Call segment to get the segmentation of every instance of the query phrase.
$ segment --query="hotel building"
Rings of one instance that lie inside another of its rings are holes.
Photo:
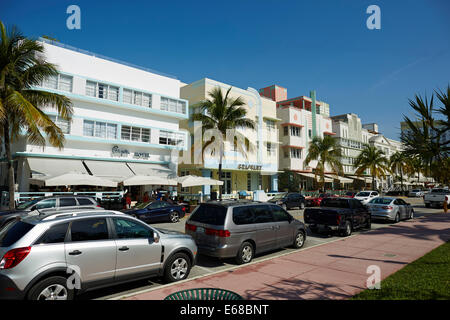
[[[179,150],[185,149],[186,133],[179,129],[179,122],[188,118],[188,101],[180,98],[180,81],[175,77],[135,66],[44,39],[40,39],[45,47],[45,56],[48,61],[57,65],[59,72],[57,76],[45,80],[38,89],[66,95],[73,102],[73,116],[71,122],[60,119],[54,109],[48,107],[44,110],[64,132],[66,141],[62,151],[48,144],[43,148],[22,138],[13,145],[13,150],[17,189],[23,193],[37,189],[32,186],[40,180],[70,172],[87,173],[119,182],[134,175],[176,176]],[[138,195],[149,189],[149,186],[130,187],[133,194]]]
[[[187,100],[192,107],[190,119],[181,121],[180,127],[189,131],[191,140],[195,140],[199,133],[201,139],[197,154],[201,156],[203,145],[209,138],[205,136],[201,137],[201,127],[197,127],[191,119],[192,113],[199,112],[199,108],[194,108],[195,104],[210,98],[208,93],[215,88],[220,88],[224,95],[231,86],[230,96],[232,100],[239,97],[245,102],[244,108],[248,111],[246,117],[254,121],[256,125],[255,130],[237,128],[237,132],[247,138],[242,142],[245,146],[244,151],[240,150],[234,137],[224,137],[224,155],[222,165],[223,171],[221,179],[225,182],[222,188],[223,198],[234,196],[239,192],[245,191],[249,194],[256,190],[278,191],[278,141],[277,124],[279,120],[277,116],[276,103],[270,99],[260,96],[256,90],[252,88],[243,89],[213,80],[205,78],[181,87],[181,97]],[[179,171],[179,177],[190,174],[218,179],[219,153],[203,152],[204,158],[196,162],[193,155],[190,160],[183,162],[180,158]],[[218,187],[203,186],[199,187],[183,188],[181,193],[190,194],[196,194],[200,191],[207,196],[213,191],[218,191]]]

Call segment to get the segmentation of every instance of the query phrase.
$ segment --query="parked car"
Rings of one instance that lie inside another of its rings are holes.
[[[328,193],[322,193],[317,197],[310,197],[306,199],[306,206],[309,207],[315,207],[320,206],[321,202],[324,198],[337,197],[333,195]]]
[[[98,209],[103,210],[103,208],[92,198],[85,196],[52,196],[50,197],[45,197],[25,202],[17,206],[15,210],[11,210],[0,212],[0,227],[13,220],[17,217],[24,217],[30,214],[46,214],[54,212],[64,211],[77,209],[78,210],[87,210]]]
[[[355,195],[354,199],[361,201],[361,203],[365,205],[366,204],[371,200],[379,196],[379,193],[376,191],[360,191]]]
[[[355,199],[342,197],[340,198],[329,198],[323,199],[319,208],[306,208],[304,212],[304,221],[312,232],[316,233],[324,230],[328,232],[337,232],[343,236],[347,236],[351,235],[352,231],[358,228],[371,228],[371,215],[367,208],[359,201]]]
[[[306,200],[304,196],[299,193],[282,193],[274,196],[269,202],[272,203],[276,204],[280,206],[285,210],[289,210],[293,208],[297,207],[300,209],[304,209],[306,204]]]
[[[161,200],[157,200],[155,201],[151,201],[139,204],[131,209],[121,210],[123,212],[141,220],[147,223],[152,223],[166,221],[175,223],[185,216],[186,210],[186,206],[182,205],[174,204]]]
[[[351,191],[349,191],[344,194],[346,195],[343,195],[343,197],[348,198],[354,198],[356,196],[357,192]]]
[[[422,197],[424,196],[424,192],[422,190],[418,189],[413,189],[408,192],[408,197]]]
[[[432,207],[430,206],[442,207],[444,202],[445,201],[450,208],[450,191],[449,189],[441,188],[434,188],[429,193],[424,195],[424,203],[427,208]]]
[[[388,197],[378,197],[371,200],[367,205],[368,208],[371,214],[372,219],[390,220],[397,223],[401,220],[413,218],[414,214],[414,210],[410,203],[406,203],[403,199]]]
[[[199,253],[210,256],[221,258],[235,258],[238,265],[250,262],[255,255],[282,247],[290,246],[301,248],[306,240],[306,231],[303,223],[295,219],[281,207],[272,203],[225,201],[201,203],[192,213],[186,222],[185,232],[193,237],[198,247]]]
[[[191,237],[181,233],[163,231],[149,226],[118,211],[94,211],[75,211],[43,216],[32,216],[18,219],[0,229],[0,299],[63,300],[73,299],[74,295],[98,288],[156,276],[163,276],[169,282],[186,279],[196,260],[197,247]],[[69,281],[77,290],[70,288]]]

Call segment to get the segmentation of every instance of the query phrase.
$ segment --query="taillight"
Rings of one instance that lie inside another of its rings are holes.
[[[193,225],[187,223],[185,224],[185,228],[186,232],[188,230],[195,232],[197,227],[194,225]]]
[[[383,206],[382,209],[391,210],[394,208],[391,206]]]
[[[337,223],[339,226],[341,221],[341,217],[339,214],[337,217]]]
[[[228,230],[221,230],[206,228],[205,230],[205,234],[207,235],[211,235],[221,237],[230,237],[230,231]]]
[[[31,249],[31,247],[24,247],[22,248],[12,249],[5,254],[0,262],[0,269],[10,269],[16,266],[30,253]]]
[[[182,207],[182,211],[185,212],[186,212],[186,208],[184,207]]]

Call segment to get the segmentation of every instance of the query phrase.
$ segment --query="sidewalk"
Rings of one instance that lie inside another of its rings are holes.
[[[402,268],[407,264],[417,259],[450,239],[450,214],[434,214],[434,215],[403,222],[383,228],[294,252],[284,256],[260,262],[256,262],[228,271],[223,271],[215,274],[164,286],[152,290],[121,298],[133,300],[159,300],[176,291],[194,288],[209,287],[226,289],[236,292],[246,299],[254,300],[265,299],[271,300],[280,299],[347,299],[366,288],[366,281],[369,276],[366,272],[368,266],[375,265],[380,266],[382,279]]]

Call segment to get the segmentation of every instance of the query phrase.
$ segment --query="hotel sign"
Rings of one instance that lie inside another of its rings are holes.
[[[114,146],[111,151],[112,156],[115,157],[123,157],[128,158],[131,153],[126,149],[121,149],[117,146]],[[150,153],[144,152],[135,152],[132,154],[134,159],[149,159],[150,157]]]
[[[243,164],[239,164],[237,168],[237,169],[242,170],[249,170],[260,171],[262,169],[262,165],[255,165]]]

